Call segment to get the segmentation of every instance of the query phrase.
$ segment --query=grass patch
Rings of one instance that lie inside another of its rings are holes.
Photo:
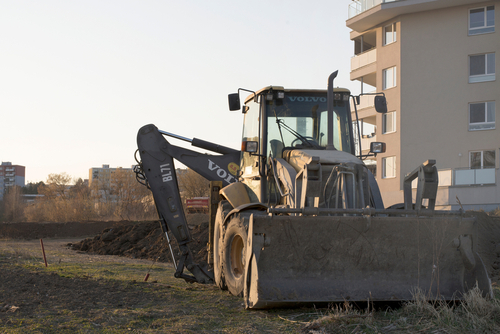
[[[348,302],[331,306],[327,313],[323,312],[314,320],[304,322],[304,332],[313,334],[326,333],[452,333],[500,333],[500,290],[495,289],[495,299],[489,299],[482,297],[480,289],[474,288],[465,295],[463,302],[449,303],[442,301],[431,301],[420,291],[414,291],[412,301],[404,302],[400,307],[374,310],[372,303],[365,309],[359,309]]]
[[[430,301],[419,291],[414,292],[414,300],[398,305],[366,303],[362,306],[352,303],[338,303],[326,308],[277,309],[264,311],[244,311],[242,300],[218,289],[213,285],[189,284],[173,276],[174,268],[161,264],[151,265],[145,262],[126,264],[111,261],[103,262],[95,259],[84,262],[70,261],[52,263],[45,269],[42,259],[20,250],[0,252],[0,333],[158,333],[312,333],[487,333],[500,332],[500,290],[495,288],[495,298],[491,300],[484,299],[478,290],[474,289],[467,294],[462,303],[451,304],[438,301]],[[149,270],[150,276],[147,282],[142,281]]]
[[[107,262],[77,263],[71,262],[50,264],[46,269],[40,259],[5,252],[0,254],[0,306],[5,305],[19,307],[15,312],[0,312],[0,333],[120,333],[127,332],[154,333],[158,332],[179,333],[275,333],[280,332],[301,333],[301,326],[284,320],[265,311],[249,312],[243,309],[242,300],[217,289],[213,285],[187,284],[182,280],[174,279],[172,267],[156,267],[151,268],[150,264],[126,264]],[[148,282],[143,281],[145,275],[150,270],[150,275]]]

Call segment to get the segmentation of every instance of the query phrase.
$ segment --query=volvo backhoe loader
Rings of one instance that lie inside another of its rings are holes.
[[[404,183],[404,204],[399,209],[385,208],[376,180],[363,162],[362,148],[355,141],[357,127],[353,127],[350,103],[360,101],[346,89],[333,88],[334,73],[329,77],[327,90],[286,89],[274,85],[249,94],[241,109],[238,93],[229,95],[230,110],[242,110],[244,119],[241,151],[196,139],[190,139],[160,130],[152,124],[140,128],[137,140],[141,160],[136,169],[139,177],[152,190],[163,230],[168,240],[168,229],[177,240],[180,252],[174,258],[177,276],[190,282],[213,283],[235,295],[243,296],[246,308],[267,308],[294,304],[348,301],[365,301],[410,300],[414,290],[419,288],[431,298],[458,299],[477,284],[485,295],[492,295],[491,283],[483,263],[475,249],[477,226],[475,218],[466,218],[459,212],[434,210],[438,181],[435,160],[428,160],[406,176]],[[173,159],[180,161],[212,182],[209,254],[208,264],[195,263],[189,248],[191,237],[182,208]],[[217,154],[204,154],[170,144],[164,137],[174,137]],[[387,112],[384,94],[375,94],[375,107],[378,112]],[[370,148],[370,155],[385,152],[385,144],[375,141]],[[417,181],[416,198],[413,202],[411,182]]]

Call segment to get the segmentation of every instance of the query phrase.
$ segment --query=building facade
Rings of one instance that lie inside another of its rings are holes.
[[[0,200],[3,199],[3,196],[9,187],[16,186],[25,187],[25,166],[14,165],[10,162],[2,162],[0,166]]]
[[[113,192],[114,188],[121,186],[117,183],[123,182],[125,178],[127,181],[134,180],[135,183],[135,174],[132,168],[124,168],[120,167],[114,168],[110,168],[109,165],[104,164],[101,168],[94,167],[89,169],[89,175],[88,184],[91,189],[101,195],[101,197],[108,196]]]
[[[376,166],[376,175],[383,197],[385,206],[403,202],[403,178],[426,160],[435,159],[439,174],[437,208],[444,209],[480,209],[490,210],[500,207],[499,163],[500,155],[500,125],[496,126],[497,114],[500,108],[500,81],[496,77],[500,52],[500,35],[499,31],[500,1],[448,0],[365,0],[353,2],[349,7],[349,18],[346,23],[351,30],[350,37],[354,44],[354,56],[351,61],[351,79],[360,81],[364,92],[375,91],[385,93],[388,104],[388,114],[377,114],[366,95],[358,107],[358,114],[367,128],[374,129],[373,134],[364,136],[365,146],[372,141],[387,142],[387,152],[379,154],[373,162]]]

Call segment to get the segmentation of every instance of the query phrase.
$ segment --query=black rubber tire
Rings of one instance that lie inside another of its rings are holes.
[[[235,216],[230,221],[227,226],[224,238],[223,253],[222,259],[223,273],[227,287],[230,293],[236,296],[243,296],[245,260],[247,243],[247,228],[242,220],[239,216]]]
[[[223,212],[221,212],[221,205],[219,205],[216,218],[214,225],[213,255],[214,259],[213,260],[214,276],[215,284],[222,290],[227,290],[227,287],[223,273],[222,264],[222,248],[223,242],[222,237],[223,225]]]

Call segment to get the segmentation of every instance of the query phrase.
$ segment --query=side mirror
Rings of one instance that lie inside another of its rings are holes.
[[[386,151],[386,143],[380,142],[371,142],[370,145],[370,153],[376,153],[374,154],[383,153]]]
[[[383,96],[377,95],[376,97],[375,95],[374,102],[375,108],[378,113],[387,113],[387,102],[385,96]]]
[[[229,109],[232,111],[235,111],[240,109],[240,102],[239,93],[228,94]]]

